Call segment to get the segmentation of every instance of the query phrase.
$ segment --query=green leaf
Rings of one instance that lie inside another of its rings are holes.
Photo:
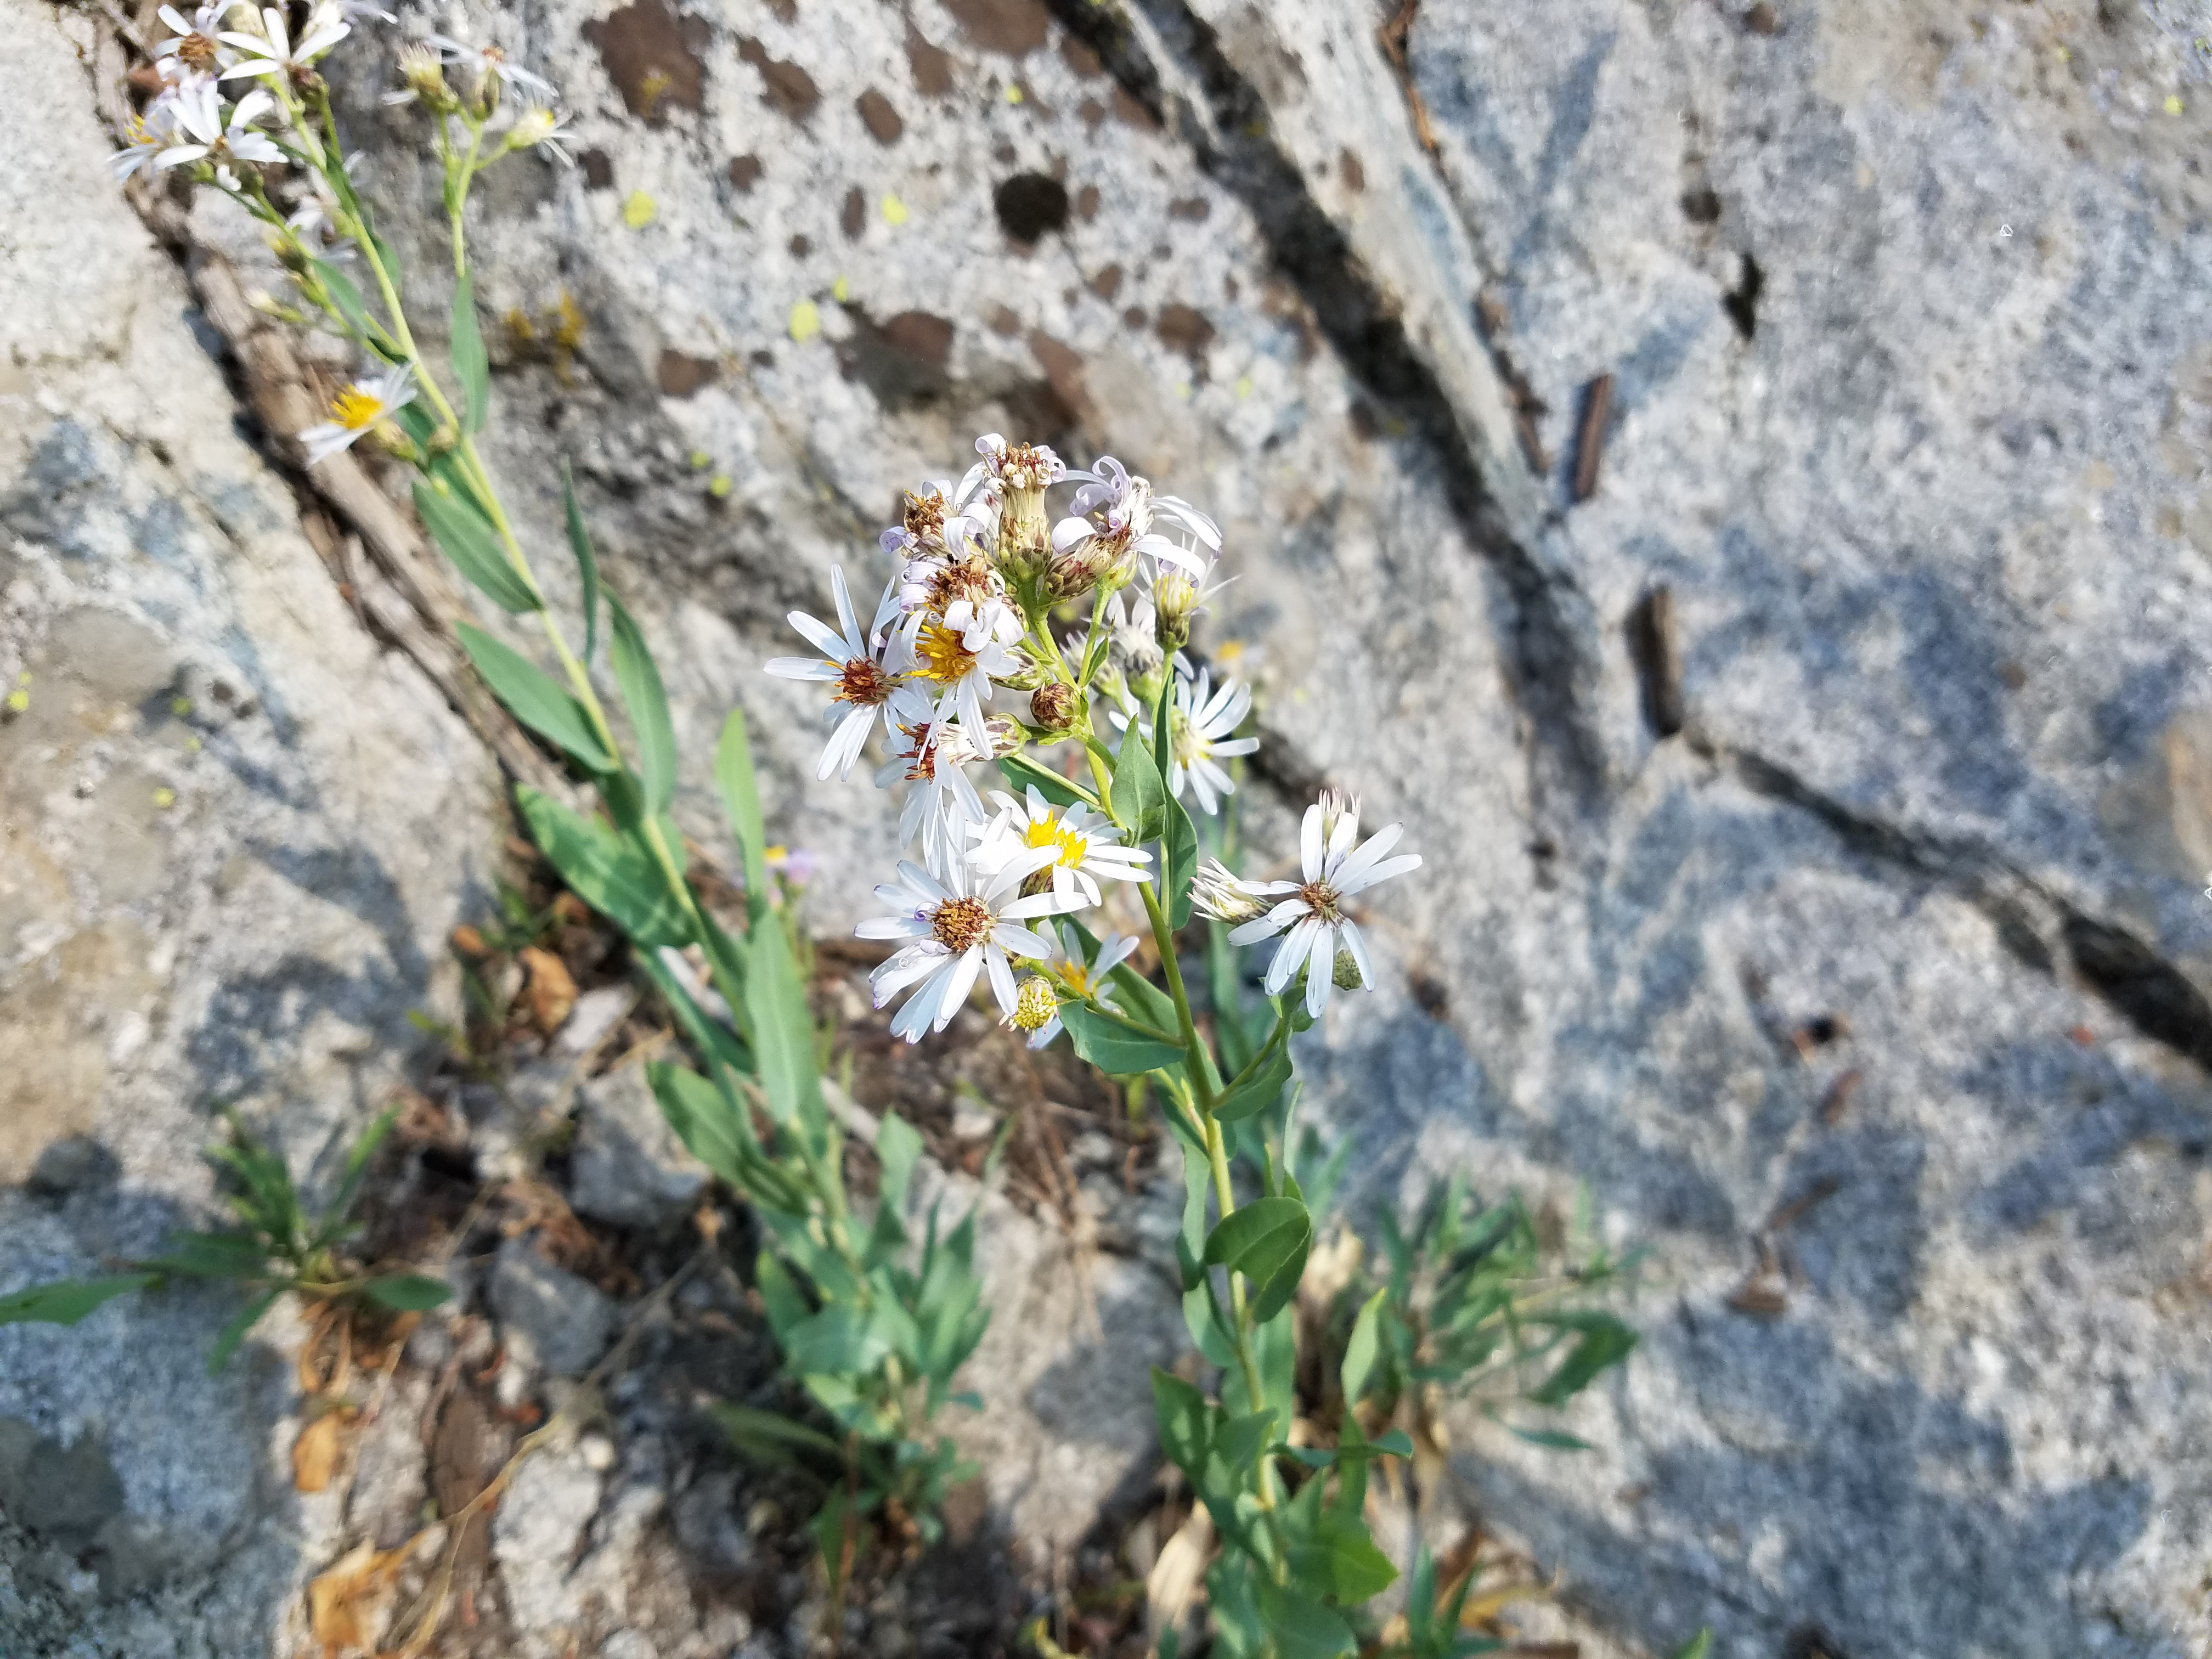
[[[1021,753],[1000,758],[998,764],[1002,775],[1018,794],[1033,786],[1051,803],[1062,806],[1082,804],[1096,807],[1098,804],[1095,797],[1060,774]]]
[[[685,1146],[710,1171],[733,1187],[743,1188],[758,1150],[749,1127],[725,1095],[703,1076],[685,1067],[662,1061],[647,1064],[647,1078],[668,1123]]]
[[[1378,1323],[1388,1292],[1379,1289],[1364,1302],[1355,1321],[1340,1372],[1343,1399],[1347,1408],[1360,1401],[1377,1354]]]
[[[582,704],[519,653],[467,623],[456,624],[456,630],[472,664],[504,706],[525,726],[553,743],[592,772],[611,772],[619,765],[592,730]]]
[[[1255,1285],[1266,1283],[1284,1268],[1311,1237],[1311,1219],[1303,1203],[1287,1197],[1261,1198],[1240,1207],[1217,1224],[1207,1239],[1203,1260],[1209,1265],[1221,1265],[1243,1273]]]
[[[1260,1115],[1275,1106],[1294,1073],[1286,1044],[1279,1044],[1266,1051],[1249,1074],[1236,1080],[1217,1106],[1214,1115],[1224,1122],[1235,1122]]]
[[[1674,1656],[1674,1659],[1708,1659],[1711,1650],[1711,1634],[1710,1627],[1703,1628]]]
[[[223,1328],[211,1350],[207,1368],[210,1376],[219,1374],[251,1329],[282,1295],[284,1287],[281,1286],[268,1291],[253,1300]]]
[[[756,927],[769,911],[769,882],[765,861],[765,831],[743,710],[733,708],[726,722],[717,748],[715,773],[732,830],[741,854],[749,921]]]
[[[1256,1323],[1264,1327],[1287,1306],[1294,1297],[1308,1262],[1311,1243],[1310,1231],[1299,1242],[1293,1255],[1275,1275],[1259,1286],[1252,1305],[1252,1316]]]
[[[789,1368],[803,1376],[817,1374],[854,1376],[870,1372],[890,1351],[890,1343],[868,1310],[842,1304],[825,1308],[801,1321],[780,1335]]]
[[[373,345],[386,337],[384,329],[371,318],[360,290],[345,272],[331,262],[320,259],[309,260],[315,275],[347,325],[363,343]]]
[[[1273,1640],[1276,1659],[1334,1659],[1357,1652],[1357,1644],[1342,1616],[1299,1589],[1273,1584],[1264,1577],[1255,1574],[1254,1593],[1261,1622]]]
[[[1248,1474],[1271,1438],[1276,1416],[1272,1410],[1264,1410],[1229,1419],[1219,1425],[1212,1440],[1212,1452],[1232,1470]]]
[[[1405,1431],[1395,1428],[1386,1431],[1370,1443],[1372,1452],[1387,1454],[1404,1458],[1411,1458],[1414,1453],[1413,1443]]]
[[[833,1461],[842,1457],[840,1443],[819,1431],[781,1415],[730,1402],[712,1405],[707,1409],[738,1449],[763,1462],[789,1462],[793,1448],[822,1453]]]
[[[594,550],[574,493],[570,469],[565,459],[561,468],[565,520],[569,545],[580,568],[580,598],[585,629],[585,641],[582,659],[588,668],[595,647],[600,586],[599,573]]]
[[[1621,1322],[1605,1315],[1585,1315],[1573,1323],[1583,1332],[1579,1340],[1547,1381],[1528,1397],[1534,1404],[1553,1407],[1564,1404],[1605,1370],[1625,1360],[1638,1341],[1637,1333]],[[1555,1320],[1544,1322],[1562,1326],[1568,1322]]]
[[[1161,848],[1166,908],[1171,928],[1179,931],[1189,922],[1193,907],[1193,883],[1197,866],[1198,848],[1196,832],[1187,810],[1180,801],[1170,795],[1164,799],[1164,822]]]
[[[1517,1438],[1529,1444],[1549,1449],[1568,1451],[1580,1451],[1590,1449],[1589,1443],[1564,1431],[1541,1430],[1528,1430],[1506,1424],[1509,1431]]]
[[[881,1169],[879,1201],[896,1210],[903,1206],[915,1163],[924,1146],[919,1133],[896,1114],[887,1111],[881,1121],[875,1148]]]
[[[1211,1443],[1212,1410],[1195,1387],[1155,1366],[1151,1372],[1158,1429],[1164,1452],[1195,1483],[1202,1469]]]
[[[771,916],[739,940],[730,939],[717,928],[711,929],[711,945],[740,960],[743,991],[738,1011],[757,1066],[769,1115],[781,1126],[803,1125],[809,1134],[818,1134],[826,1120],[816,1057],[815,1030],[805,981],[781,918]]]
[[[269,1251],[260,1238],[242,1234],[186,1232],[170,1236],[162,1256],[144,1265],[149,1267],[197,1278],[260,1279],[269,1271]]]
[[[418,1273],[403,1273],[374,1278],[362,1287],[363,1294],[382,1306],[402,1311],[426,1311],[444,1304],[451,1296],[450,1287],[441,1280]]]
[[[770,1250],[762,1249],[756,1259],[756,1285],[762,1296],[770,1329],[780,1340],[811,1316],[811,1310],[793,1279]]]
[[[323,1220],[325,1237],[331,1236],[349,1210],[375,1153],[397,1123],[400,1109],[394,1105],[378,1115],[349,1149],[339,1185]]]
[[[1212,1284],[1203,1278],[1184,1292],[1182,1304],[1187,1330],[1201,1354],[1212,1364],[1225,1367],[1234,1364],[1237,1357],[1233,1337]]]
[[[516,800],[534,841],[556,868],[568,885],[591,906],[617,923],[630,939],[641,945],[684,945],[693,937],[689,918],[672,895],[659,866],[646,852],[596,821],[584,818],[559,802],[525,786],[517,786]]]
[[[1134,1076],[1175,1066],[1183,1060],[1183,1049],[1142,1033],[1132,1025],[1079,1003],[1067,1002],[1060,1005],[1058,1014],[1080,1057],[1111,1076]]]
[[[105,1303],[118,1296],[153,1283],[159,1274],[143,1272],[88,1279],[57,1281],[21,1290],[0,1297],[0,1325],[21,1322],[44,1322],[72,1326]]]
[[[659,671],[637,626],[624,607],[610,598],[611,659],[617,681],[629,714],[638,745],[647,812],[656,815],[666,812],[672,800],[678,763],[675,736],[665,693]]]
[[[530,586],[508,561],[491,524],[472,502],[465,500],[443,480],[417,479],[413,487],[413,501],[425,527],[463,575],[508,612],[525,613],[541,609],[541,603]]]
[[[453,303],[450,355],[454,373],[464,396],[463,431],[470,434],[483,429],[488,408],[489,387],[489,364],[475,309],[472,279],[465,271],[458,278]]]
[[[1396,1569],[1373,1542],[1363,1521],[1333,1509],[1321,1512],[1309,1530],[1293,1530],[1287,1540],[1286,1553],[1293,1581],[1304,1589],[1316,1590],[1346,1607],[1356,1606],[1378,1593],[1397,1579]]]
[[[1114,817],[1132,833],[1133,845],[1158,839],[1162,832],[1166,795],[1158,769],[1146,744],[1139,740],[1133,729],[1124,737],[1114,769],[1109,798]]]

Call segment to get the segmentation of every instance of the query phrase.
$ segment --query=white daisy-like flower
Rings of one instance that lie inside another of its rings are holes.
[[[1020,988],[1020,1000],[1006,1023],[1030,1032],[1027,1046],[1034,1051],[1046,1047],[1065,1029],[1056,1010],[1062,988],[1070,1000],[1091,999],[1105,1007],[1119,1009],[1112,999],[1109,977],[1138,947],[1138,939],[1111,933],[1098,941],[1096,953],[1086,961],[1081,935],[1072,925],[1058,924],[1060,954],[1048,963],[1042,975],[1025,981]]]
[[[224,31],[219,38],[241,52],[240,59],[221,72],[222,80],[249,76],[289,79],[307,75],[314,64],[350,31],[350,25],[333,5],[319,4],[309,13],[305,32],[296,46],[291,42],[284,12],[276,6],[263,8],[258,31]]]
[[[252,129],[251,123],[276,108],[270,93],[259,88],[247,93],[224,115],[212,78],[179,84],[171,106],[178,131],[173,134],[189,142],[173,144],[155,157],[155,165],[164,169],[204,160],[224,170],[232,162],[282,163],[284,155],[266,135]]]
[[[1304,816],[1301,831],[1301,880],[1238,884],[1246,893],[1259,897],[1285,896],[1264,915],[1231,929],[1228,939],[1237,945],[1285,933],[1264,978],[1267,994],[1278,995],[1291,984],[1302,966],[1308,969],[1304,1003],[1309,1014],[1317,1019],[1327,1005],[1340,969],[1340,955],[1348,957],[1357,985],[1371,988],[1372,974],[1363,937],[1344,908],[1350,898],[1385,880],[1419,867],[1421,858],[1414,853],[1386,857],[1402,835],[1402,824],[1390,824],[1358,846],[1358,802],[1331,788]]]
[[[540,149],[562,167],[573,167],[575,163],[568,146],[574,136],[568,129],[570,118],[543,105],[532,105],[525,108],[507,129],[504,143],[508,151]]]
[[[221,0],[198,7],[189,19],[173,4],[164,4],[157,15],[176,33],[154,46],[155,63],[165,79],[174,80],[188,76],[211,75],[228,64],[235,55],[222,45],[222,22],[242,0]]]
[[[118,180],[127,179],[173,144],[175,137],[173,108],[164,100],[158,98],[143,116],[132,115],[125,133],[125,143],[110,158]]]
[[[988,757],[988,750],[979,751],[960,728],[923,710],[913,720],[903,720],[895,709],[889,717],[891,757],[875,775],[874,782],[882,788],[903,781],[910,786],[901,811],[900,836],[902,845],[920,845],[925,859],[934,864],[941,857],[959,855],[966,848],[969,824],[983,823],[988,816],[965,768]]]
[[[789,623],[823,654],[817,657],[783,657],[769,661],[765,672],[780,678],[836,684],[828,714],[836,723],[817,766],[817,781],[825,781],[834,773],[847,778],[880,716],[890,728],[902,712],[909,722],[927,720],[929,712],[925,698],[900,686],[895,669],[885,665],[884,653],[893,642],[885,639],[871,640],[858,622],[841,567],[833,568],[833,586],[839,626],[835,629],[804,611],[789,612]],[[841,715],[837,704],[848,705]]]
[[[1212,554],[1222,545],[1218,527],[1210,517],[1179,497],[1153,495],[1150,482],[1129,472],[1115,458],[1106,456],[1082,477],[1087,480],[1071,502],[1072,515],[1053,526],[1052,546],[1056,558],[1077,559],[1103,569],[1116,568],[1133,556],[1150,556],[1156,563],[1182,564],[1198,575],[1204,574],[1208,556],[1161,532],[1158,526],[1164,523],[1183,532]]]
[[[1148,881],[1149,853],[1124,845],[1110,817],[1079,803],[1065,807],[1053,805],[1033,784],[1021,798],[1000,790],[992,795],[1000,811],[987,824],[969,830],[979,842],[969,856],[981,870],[994,871],[1024,859],[1040,848],[1051,848],[1055,855],[1048,866],[1050,886],[1072,908],[1103,902],[1098,879],[1133,882]]]
[[[1256,751],[1259,739],[1233,736],[1251,707],[1250,689],[1226,677],[1218,690],[1212,687],[1209,671],[1200,670],[1194,678],[1180,673],[1174,683],[1170,730],[1173,751],[1170,758],[1169,774],[1171,793],[1181,800],[1188,785],[1206,815],[1218,813],[1221,799],[1233,793],[1236,786],[1219,761]],[[1126,732],[1136,724],[1140,740],[1150,741],[1149,731],[1142,729],[1144,710],[1127,702],[1109,714],[1114,726]]]
[[[972,598],[963,594],[937,611],[924,609],[913,613],[916,619],[900,631],[911,660],[905,678],[929,696],[942,719],[957,719],[978,750],[988,749],[983,706],[994,696],[994,680],[1015,676],[1030,666],[1026,656],[1013,648],[1024,633],[1019,617],[993,594]]]
[[[333,420],[307,428],[297,434],[312,466],[347,448],[398,410],[413,400],[416,394],[411,366],[400,365],[368,380],[353,382],[334,399],[331,406]]]
[[[503,50],[495,45],[475,46],[441,33],[426,35],[424,42],[436,52],[443,63],[471,69],[482,79],[514,85],[550,103],[557,94],[550,81],[510,61]]]
[[[1049,891],[1025,896],[1019,891],[1025,878],[1054,855],[1049,848],[993,873],[985,873],[957,857],[936,861],[928,868],[902,860],[896,884],[879,885],[874,891],[894,914],[861,922],[854,932],[864,939],[909,940],[870,975],[874,1003],[880,1009],[908,987],[916,987],[891,1023],[891,1034],[915,1043],[926,1031],[943,1030],[963,1006],[979,975],[987,975],[1001,1012],[1013,1015],[1018,1001],[1010,957],[1044,958],[1051,949],[1046,939],[1022,923],[1065,908],[1058,896]]]

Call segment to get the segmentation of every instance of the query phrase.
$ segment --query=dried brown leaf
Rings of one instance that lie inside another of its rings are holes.
[[[397,1572],[409,1553],[410,1545],[382,1553],[366,1540],[309,1583],[307,1592],[312,1633],[323,1646],[326,1659],[344,1650],[374,1651],[376,1632]]]
[[[295,1440],[292,1451],[295,1490],[303,1492],[320,1492],[327,1488],[337,1466],[342,1449],[342,1432],[345,1413],[335,1411],[324,1413],[306,1425]]]
[[[565,1022],[578,997],[578,989],[567,965],[558,956],[540,947],[529,946],[518,954],[528,976],[524,995],[530,1018],[541,1034],[550,1036]]]

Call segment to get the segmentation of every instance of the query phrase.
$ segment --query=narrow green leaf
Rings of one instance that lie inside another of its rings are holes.
[[[1413,1456],[1414,1449],[1412,1440],[1404,1430],[1395,1428],[1386,1431],[1370,1443],[1371,1451],[1407,1458]]]
[[[386,337],[384,330],[370,315],[359,289],[342,269],[328,260],[313,259],[309,262],[316,276],[347,326],[361,342],[374,349]]]
[[[1709,1659],[1711,1649],[1711,1632],[1709,1627],[1702,1629],[1674,1656],[1674,1659]]]
[[[881,1121],[875,1148],[881,1169],[880,1201],[896,1210],[903,1206],[916,1161],[924,1146],[920,1133],[895,1113],[887,1111]]]
[[[1265,1052],[1250,1075],[1237,1079],[1215,1109],[1215,1117],[1225,1122],[1235,1122],[1257,1115],[1274,1107],[1294,1073],[1286,1045],[1278,1045]]]
[[[417,479],[413,487],[413,501],[424,526],[464,576],[508,612],[525,613],[541,609],[541,602],[507,557],[492,526],[474,504],[465,500],[443,480]]]
[[[609,598],[611,665],[635,733],[647,811],[654,816],[667,811],[672,799],[678,765],[676,743],[670,711],[661,678],[640,630],[624,607]]]
[[[326,1233],[344,1218],[359,1191],[374,1156],[397,1123],[399,1111],[397,1106],[388,1108],[374,1120],[349,1152],[341,1180],[322,1224]]]
[[[1347,1409],[1360,1400],[1378,1352],[1378,1324],[1388,1292],[1379,1289],[1364,1302],[1355,1321],[1340,1370],[1342,1396]]]
[[[1224,1368],[1236,1363],[1236,1347],[1228,1322],[1211,1281],[1203,1276],[1183,1294],[1182,1303],[1186,1328],[1195,1346],[1210,1363]]]
[[[454,373],[464,395],[463,431],[471,434],[483,428],[488,408],[489,387],[489,363],[475,309],[472,279],[465,271],[458,278],[453,303],[450,355]]]
[[[1068,779],[1023,753],[1001,757],[998,763],[1001,773],[1018,794],[1033,785],[1054,805],[1065,806],[1079,803],[1095,807],[1098,805],[1096,797],[1087,789],[1071,782]]]
[[[44,1322],[72,1326],[107,1301],[153,1283],[158,1275],[153,1273],[137,1273],[89,1279],[59,1281],[28,1288],[0,1297],[0,1325],[21,1322]]]
[[[162,1256],[144,1264],[147,1267],[196,1278],[259,1279],[269,1271],[269,1253],[260,1238],[240,1234],[188,1232],[170,1236]]]
[[[534,841],[559,872],[566,884],[594,908],[615,921],[635,941],[641,945],[683,945],[691,940],[690,919],[667,888],[662,872],[642,849],[593,820],[586,819],[554,799],[526,787],[517,787],[517,802]]]
[[[729,939],[710,925],[713,948],[735,955],[742,963],[743,997],[739,1012],[755,1058],[769,1116],[781,1126],[805,1126],[809,1134],[818,1134],[826,1120],[816,1057],[815,1031],[806,986],[781,918],[770,916],[740,940]]]
[[[1207,1239],[1203,1258],[1207,1264],[1225,1266],[1258,1284],[1269,1279],[1290,1261],[1311,1234],[1311,1219],[1303,1204],[1288,1197],[1261,1198],[1243,1206],[1217,1224]]]
[[[1196,831],[1186,808],[1171,795],[1164,799],[1164,831],[1161,844],[1163,894],[1171,927],[1178,932],[1189,922],[1193,908],[1193,883],[1197,866],[1198,847]]]
[[[210,1355],[207,1370],[210,1376],[219,1374],[251,1329],[282,1295],[284,1287],[279,1286],[256,1297],[229,1322],[219,1334]]]
[[[1565,1431],[1528,1430],[1506,1424],[1509,1431],[1517,1438],[1528,1443],[1548,1449],[1567,1451],[1582,1451],[1590,1449],[1589,1443]]]
[[[762,1296],[770,1329],[780,1340],[811,1316],[811,1310],[792,1278],[770,1249],[762,1249],[756,1258],[756,1285]]]
[[[1158,1427],[1163,1449],[1171,1461],[1195,1482],[1202,1468],[1210,1446],[1212,1413],[1197,1388],[1155,1366],[1151,1372]]]
[[[1363,1520],[1333,1509],[1321,1513],[1308,1531],[1293,1531],[1286,1547],[1292,1580],[1303,1588],[1319,1591],[1345,1607],[1357,1606],[1389,1586],[1398,1577],[1395,1567],[1374,1543]]]
[[[1528,1397],[1534,1404],[1553,1407],[1562,1405],[1607,1369],[1625,1360],[1638,1341],[1635,1331],[1607,1316],[1585,1316],[1577,1322],[1581,1328],[1581,1339],[1546,1382]]]
[[[868,1310],[835,1304],[813,1314],[781,1334],[781,1340],[790,1370],[803,1375],[855,1375],[868,1372],[890,1352],[890,1343]]]
[[[710,1405],[708,1411],[738,1449],[762,1461],[788,1462],[790,1449],[795,1448],[821,1453],[834,1461],[842,1457],[840,1443],[819,1431],[779,1414],[730,1402]]]
[[[1252,1316],[1256,1323],[1264,1327],[1287,1307],[1295,1295],[1308,1261],[1311,1243],[1310,1229],[1298,1243],[1291,1258],[1272,1277],[1258,1286],[1252,1307]]]
[[[424,1311],[442,1304],[451,1297],[450,1287],[441,1280],[418,1273],[403,1273],[374,1278],[362,1287],[363,1294],[382,1306],[402,1311]]]
[[[1133,728],[1124,737],[1113,772],[1109,798],[1114,816],[1122,825],[1133,830],[1133,842],[1139,843],[1158,839],[1162,832],[1166,797],[1159,770],[1146,744],[1138,738]]]
[[[759,1151],[749,1127],[722,1091],[699,1073],[674,1064],[656,1061],[647,1067],[647,1080],[668,1122],[686,1147],[713,1173],[734,1188],[744,1189]]]
[[[504,706],[525,726],[553,743],[592,772],[612,772],[618,764],[592,730],[585,709],[579,701],[520,654],[492,636],[467,623],[457,623],[456,630],[471,660]]]
[[[1276,1659],[1336,1659],[1357,1652],[1357,1643],[1341,1615],[1297,1589],[1277,1585],[1255,1574],[1253,1591],[1261,1622],[1272,1639]]]
[[[1212,1452],[1233,1470],[1248,1474],[1271,1439],[1275,1419],[1273,1411],[1263,1410],[1220,1423],[1212,1439]]]
[[[593,653],[598,622],[600,580],[594,549],[575,496],[570,467],[564,459],[561,468],[565,520],[568,543],[579,566],[585,635],[582,659],[588,668]]]
[[[733,708],[726,722],[717,748],[715,772],[731,825],[741,854],[749,921],[757,927],[769,910],[769,882],[765,861],[765,831],[743,710]]]
[[[1058,1013],[1079,1056],[1111,1076],[1134,1076],[1175,1066],[1183,1060],[1183,1049],[1144,1034],[1133,1026],[1077,1002],[1062,1003]]]

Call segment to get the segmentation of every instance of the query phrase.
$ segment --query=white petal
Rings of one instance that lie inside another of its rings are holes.
[[[917,939],[928,937],[932,930],[930,922],[910,915],[866,918],[855,926],[855,937],[879,940],[904,938]]]
[[[1348,881],[1340,881],[1334,884],[1340,895],[1347,897],[1384,881],[1419,867],[1423,860],[1419,854],[1406,854],[1383,860]]]
[[[1337,865],[1329,873],[1329,878],[1334,884],[1355,878],[1382,858],[1403,835],[1403,823],[1393,823],[1383,828]]]
[[[1300,847],[1302,871],[1306,882],[1319,881],[1322,874],[1324,848],[1322,835],[1322,807],[1317,803],[1306,809],[1301,826]]]
[[[993,942],[1010,954],[1038,959],[1048,959],[1051,954],[1051,946],[1044,938],[1029,929],[1007,922],[1000,922],[994,927],[990,936]]]
[[[765,665],[765,672],[771,675],[789,679],[816,682],[834,682],[842,678],[842,669],[839,664],[817,658],[786,657],[771,659]]]
[[[1358,969],[1363,987],[1371,989],[1375,982],[1370,963],[1362,934],[1357,925],[1348,920],[1340,924],[1339,933],[1340,942],[1350,952]]]
[[[1004,950],[987,946],[982,953],[988,970],[993,994],[1003,1014],[1010,1016],[1015,1012],[1019,996]]]
[[[984,952],[981,947],[975,947],[963,952],[948,971],[939,1006],[933,1024],[933,1030],[942,1030],[963,1007],[982,965]]]
[[[1334,950],[1335,929],[1325,927],[1319,930],[1310,958],[1304,1000],[1309,1016],[1317,1020],[1325,1009],[1334,988]]]
[[[847,642],[826,625],[806,613],[794,611],[787,615],[788,623],[818,648],[825,657],[842,661],[848,656]]]
[[[1310,917],[1301,918],[1291,929],[1275,951],[1263,981],[1264,990],[1271,996],[1279,994],[1291,981],[1310,951],[1313,935],[1319,925]]]

